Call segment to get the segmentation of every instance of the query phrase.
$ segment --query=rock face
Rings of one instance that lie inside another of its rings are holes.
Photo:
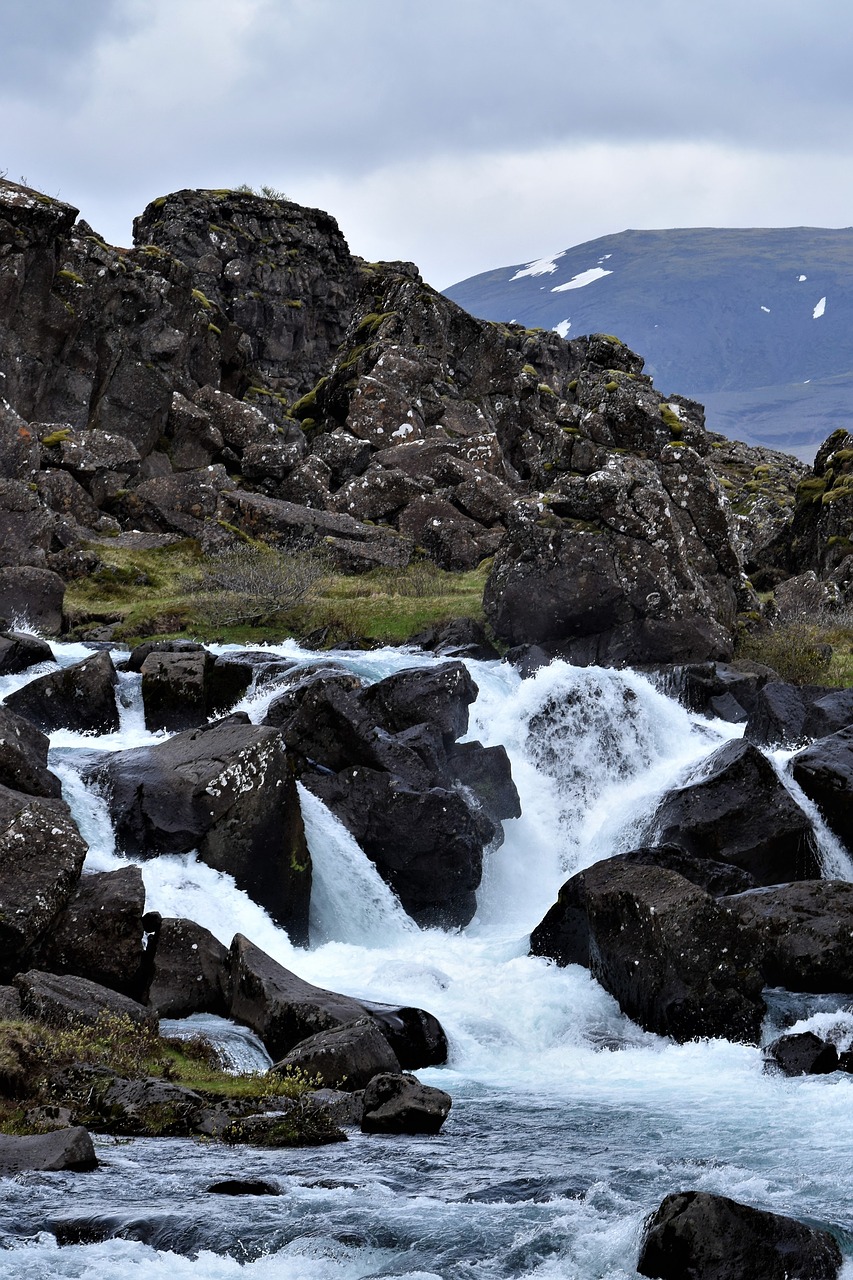
[[[828,825],[848,848],[853,848],[853,817],[851,813],[851,796],[853,792],[853,725],[818,741],[792,757],[790,766],[794,778],[808,797],[816,803]]]
[[[853,723],[853,691],[814,686],[796,686],[777,681],[770,681],[758,692],[745,729],[745,739],[758,745],[790,747],[831,734]]]
[[[251,682],[251,670],[237,663],[220,663],[201,646],[169,652],[155,647],[148,653],[141,665],[142,691],[146,727],[153,731],[164,729],[170,732],[178,732],[203,725],[210,716],[230,706],[240,698]]]
[[[853,991],[853,951],[849,942],[853,934],[853,884],[836,880],[810,880],[744,892],[721,900],[756,938],[756,957],[768,986],[781,986],[791,991],[828,992]]]
[[[134,857],[150,857],[165,852],[182,852],[197,848],[200,858],[210,866],[233,875],[238,885],[270,913],[298,944],[307,941],[307,918],[311,870],[297,794],[279,732],[233,718],[176,736],[161,745],[133,749],[109,756],[92,766],[91,773],[108,792],[119,846]]]
[[[535,954],[549,955],[560,963],[585,963],[627,1014],[648,1030],[682,1041],[703,1037],[722,1037],[756,1043],[763,1015],[762,978],[752,959],[752,940],[733,911],[676,873],[665,868],[617,859],[603,861],[578,874],[563,888],[559,905],[534,932]]]
[[[805,1280],[833,1280],[839,1273],[842,1259],[838,1244],[828,1232],[816,1230],[787,1217],[758,1210],[724,1197],[702,1192],[682,1192],[667,1196],[646,1224],[637,1267],[639,1274],[661,1280],[729,1280],[736,1276],[749,1276],[751,1280],[782,1280],[795,1275]]]
[[[752,745],[736,740],[717,750],[703,765],[699,776],[684,787],[666,794],[652,820],[650,834],[659,842],[675,844],[694,856],[729,862],[749,872],[758,884],[776,884],[786,881],[818,878],[820,869],[810,824],[804,812],[795,804],[767,759]]]

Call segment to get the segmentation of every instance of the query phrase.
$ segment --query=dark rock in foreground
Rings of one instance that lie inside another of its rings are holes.
[[[53,652],[47,642],[25,632],[5,632],[0,635],[0,675],[8,675],[26,670],[34,665],[54,660]]]
[[[662,867],[631,863],[617,858],[601,862],[572,878],[564,888],[561,922],[555,917],[535,931],[537,954],[552,954],[557,961],[587,964],[595,977],[615,997],[624,1012],[648,1030],[683,1041],[705,1036],[757,1043],[763,1014],[762,979],[752,958],[752,939],[732,912],[678,874]],[[551,941],[557,942],[553,953],[548,949]]]
[[[813,1229],[790,1218],[749,1207],[725,1197],[694,1191],[668,1195],[646,1224],[637,1267],[639,1274],[661,1280],[759,1280],[833,1280],[840,1270],[842,1258],[838,1244],[828,1232]]]
[[[798,753],[791,759],[790,766],[794,778],[809,798],[815,802],[829,827],[849,849],[853,848],[853,761],[853,725],[821,739]]]
[[[50,1171],[88,1171],[96,1168],[98,1164],[91,1138],[84,1127],[61,1128],[50,1133],[19,1137],[0,1135],[0,1175],[7,1176],[27,1170]]]
[[[156,1032],[157,1020],[152,1011],[126,996],[86,979],[70,975],[56,975],[36,970],[31,970],[16,976],[15,983],[21,995],[22,1012],[28,1018],[55,1026],[78,1024],[95,1025],[102,1013],[128,1019],[137,1026],[144,1027]]]
[[[831,688],[820,686],[797,686],[778,681],[772,681],[765,684],[758,694],[745,729],[745,740],[764,746],[793,746],[834,733],[853,723],[853,690]]]
[[[184,1018],[196,1013],[207,1012],[228,1017],[231,1000],[231,985],[229,951],[206,928],[192,921],[180,918],[164,918],[160,925],[153,962],[153,972],[147,998],[149,1006],[162,1018]]]
[[[82,733],[110,733],[118,730],[119,722],[115,693],[117,677],[109,652],[98,652],[80,662],[36,679],[7,697],[5,706],[29,720],[45,733],[63,728]]]
[[[61,794],[60,780],[47,767],[49,738],[26,719],[16,714],[4,705],[0,707],[0,784],[16,791],[31,795],[58,798]]]
[[[769,761],[751,744],[738,740],[719,748],[705,761],[694,780],[665,795],[649,826],[657,842],[675,844],[694,856],[731,863],[747,871],[760,886],[820,877],[820,867],[809,819],[790,796]]]
[[[246,1179],[226,1179],[210,1184],[206,1189],[207,1193],[231,1196],[278,1196],[282,1194],[280,1188],[271,1183],[264,1180]]]
[[[768,986],[781,986],[791,991],[824,992],[853,992],[853,883],[834,880],[809,880],[748,891],[721,900],[755,937],[755,957]]]
[[[415,1077],[408,1074],[379,1074],[373,1078],[364,1091],[361,1127],[363,1132],[378,1134],[437,1134],[450,1111],[452,1099],[442,1090],[420,1084]]]

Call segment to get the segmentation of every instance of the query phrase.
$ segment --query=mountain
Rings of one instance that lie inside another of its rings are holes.
[[[646,356],[646,371],[665,389],[675,388],[706,405],[708,427],[731,437],[784,450],[808,460],[828,433],[847,422],[853,385],[853,228],[713,229],[626,230],[585,243],[547,258],[476,275],[445,290],[447,296],[480,318],[555,329],[564,337],[599,331],[611,333]]]

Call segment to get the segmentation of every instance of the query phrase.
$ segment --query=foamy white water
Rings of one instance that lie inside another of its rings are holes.
[[[373,1139],[357,1134],[338,1147],[282,1152],[234,1150],[185,1142],[100,1143],[104,1166],[85,1178],[57,1175],[0,1183],[7,1208],[0,1267],[3,1276],[215,1280],[361,1280],[371,1276],[410,1280],[632,1280],[643,1218],[670,1191],[697,1187],[838,1228],[848,1256],[853,1248],[853,1201],[846,1187],[853,1158],[853,1078],[843,1075],[790,1080],[764,1074],[760,1050],[721,1041],[676,1045],[638,1029],[584,969],[562,969],[527,954],[529,934],[571,872],[635,844],[660,796],[739,729],[689,714],[638,675],[554,664],[527,681],[502,664],[469,663],[480,690],[467,737],[507,747],[522,804],[523,817],[505,824],[504,846],[488,856],[476,917],[465,931],[416,929],[352,838],[317,799],[302,791],[306,829],[315,869],[311,951],[298,948],[226,877],[183,853],[141,863],[150,909],[196,919],[227,944],[238,930],[309,981],[365,998],[421,1005],[439,1016],[450,1039],[449,1065],[418,1074],[452,1092],[455,1107],[439,1138]],[[114,749],[158,740],[145,731],[134,682],[124,676],[122,728],[108,740],[55,734],[55,764],[89,847],[88,870],[120,866],[104,799],[80,781],[75,765],[92,748]],[[269,1177],[284,1192],[279,1198],[223,1202],[205,1191],[210,1181],[229,1176]],[[433,657],[391,650],[333,656],[370,681]],[[853,1037],[853,1012],[841,1005],[792,1014],[795,1027],[829,1034],[843,1049]],[[130,1237],[58,1247],[46,1224],[81,1219]],[[258,722],[278,690],[272,685],[250,692],[240,705]],[[290,643],[272,650],[303,666],[319,660]],[[828,870],[850,864],[824,851]]]

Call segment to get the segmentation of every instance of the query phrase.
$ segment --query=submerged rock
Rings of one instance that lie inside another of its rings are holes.
[[[834,1280],[840,1270],[842,1259],[838,1244],[828,1232],[815,1229],[795,1220],[744,1205],[728,1198],[694,1190],[668,1195],[646,1224],[637,1267],[639,1274],[659,1280],[733,1280],[744,1276],[752,1280],[789,1280],[793,1275],[802,1280]]]

